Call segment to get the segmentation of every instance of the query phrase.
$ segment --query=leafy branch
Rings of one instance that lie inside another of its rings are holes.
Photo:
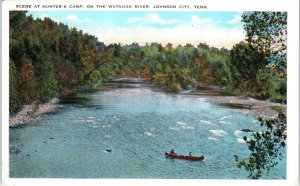
[[[271,168],[278,164],[278,157],[281,161],[283,157],[283,149],[285,148],[287,135],[286,130],[286,115],[280,112],[277,117],[267,119],[259,118],[260,125],[266,127],[266,131],[254,132],[251,134],[252,138],[247,138],[249,137],[244,136],[244,141],[248,144],[248,148],[251,152],[250,156],[244,160],[240,160],[238,156],[234,154],[235,160],[237,163],[237,167],[240,168],[244,167],[249,173],[248,177],[254,179],[258,179],[262,176],[264,172],[268,172]]]

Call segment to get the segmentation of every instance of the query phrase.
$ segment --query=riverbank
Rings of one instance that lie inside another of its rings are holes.
[[[286,104],[275,103],[267,100],[260,100],[253,98],[245,96],[227,96],[222,88],[218,87],[208,86],[199,86],[195,89],[181,92],[181,93],[191,95],[197,95],[207,99],[208,102],[222,106],[241,110],[242,112],[246,114],[250,114],[256,117],[263,117],[263,118],[276,116],[279,112],[282,112],[286,114],[287,110],[287,108]]]
[[[37,105],[34,103],[28,105],[24,105],[22,108],[16,115],[12,116],[9,117],[9,127],[14,127],[22,125],[25,125],[34,124],[41,120],[43,114],[54,112],[58,110],[59,105],[56,103],[50,102],[52,103],[45,103]]]
[[[274,103],[269,101],[263,100],[259,100],[249,97],[229,96],[207,96],[209,102],[222,106],[239,109],[243,112],[247,114],[250,114],[257,117],[271,117],[275,116],[280,112],[282,112],[286,114],[286,109],[287,109],[286,105],[285,105],[278,103]]]
[[[287,106],[285,105],[264,100],[258,100],[250,97],[232,96],[226,96],[222,95],[222,91],[218,89],[209,87],[200,88],[202,89],[194,90],[184,91],[178,94],[195,95],[204,98],[210,103],[219,105],[223,107],[228,107],[238,109],[243,113],[252,115],[256,117],[271,117],[275,116],[280,112],[286,113]],[[38,105],[34,104],[26,105],[15,115],[9,118],[9,126],[12,127],[28,124],[34,124],[41,120],[43,114],[57,111],[59,105],[57,100],[52,102]],[[108,90],[118,88],[138,88],[133,84],[138,84],[145,83],[141,79],[137,78],[122,78],[110,82],[100,88],[96,91]],[[149,86],[153,91],[159,91],[166,92],[162,89],[157,87],[150,83],[146,83],[145,86]],[[70,101],[68,99],[68,104]]]

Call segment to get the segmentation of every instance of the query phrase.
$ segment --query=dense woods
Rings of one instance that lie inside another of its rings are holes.
[[[48,18],[43,20],[39,19],[34,20],[31,16],[27,16],[26,12],[16,11],[10,12],[10,103],[10,113],[16,112],[23,104],[46,102],[57,96],[66,96],[72,94],[84,86],[91,83],[91,81],[96,82],[100,79],[100,74],[98,70],[94,70],[99,64],[100,59],[103,54],[104,45],[98,41],[96,37],[87,34],[75,28],[71,28],[61,23],[57,23]]]
[[[12,114],[19,110],[22,105],[26,104],[47,102],[55,97],[69,96],[81,90],[97,87],[103,82],[111,79],[125,77],[139,77],[145,80],[152,82],[168,91],[177,91],[194,88],[198,86],[218,86],[223,89],[225,94],[234,95],[246,95],[261,99],[268,99],[278,102],[286,102],[286,52],[281,40],[275,40],[275,42],[280,42],[275,51],[270,49],[274,45],[274,38],[270,37],[265,38],[262,42],[257,40],[256,32],[251,32],[251,24],[258,24],[252,21],[258,21],[253,14],[244,13],[244,28],[248,34],[247,40],[237,44],[230,50],[223,48],[216,48],[200,42],[197,47],[190,44],[174,46],[170,43],[164,46],[159,43],[150,43],[144,46],[134,43],[130,45],[112,44],[106,45],[99,39],[76,28],[70,28],[65,24],[55,22],[48,18],[36,19],[22,11],[10,11],[10,50],[10,78],[10,113]],[[276,25],[277,31],[270,33],[277,36],[286,34],[286,29]],[[276,24],[277,13],[266,13]],[[270,27],[265,26],[264,35]],[[284,21],[281,15],[280,21]]]

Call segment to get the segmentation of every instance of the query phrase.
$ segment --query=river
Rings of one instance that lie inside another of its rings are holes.
[[[245,129],[260,130],[256,117],[244,114],[241,110],[223,107],[209,103],[205,97],[196,95],[166,93],[155,90],[149,85],[138,82],[127,84],[121,83],[113,89],[80,94],[89,99],[82,101],[62,102],[62,106],[57,113],[45,114],[39,124],[13,128],[9,129],[9,143],[10,149],[14,149],[9,158],[10,177],[17,178],[153,178],[158,179],[163,178],[184,179],[247,179],[248,174],[244,169],[237,169],[233,154],[239,155],[242,159],[248,156],[249,150],[241,137],[248,134],[240,130]],[[196,162],[165,158],[164,153],[173,149],[179,154],[187,155],[191,151],[195,156],[204,155],[205,161]],[[271,171],[262,178],[264,179],[286,179],[286,160],[284,159]]]

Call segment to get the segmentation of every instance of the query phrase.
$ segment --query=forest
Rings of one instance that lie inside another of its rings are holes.
[[[10,11],[9,26],[9,104],[10,114],[15,114],[22,106],[26,104],[47,102],[56,97],[64,97],[75,94],[79,91],[100,87],[103,83],[117,78],[128,77],[138,77],[153,83],[167,91],[177,92],[201,86],[216,86],[223,90],[226,95],[245,96],[282,103],[286,102],[287,73],[286,64],[286,13],[276,12],[245,12],[242,17],[247,39],[236,44],[231,50],[224,48],[217,48],[200,42],[196,47],[188,43],[183,46],[174,46],[171,42],[164,46],[159,43],[149,43],[144,46],[134,43],[129,45],[115,44],[104,45],[101,39],[65,24],[56,22],[47,17],[43,19],[35,19],[25,11]],[[253,25],[260,25],[259,29],[253,30]]]

